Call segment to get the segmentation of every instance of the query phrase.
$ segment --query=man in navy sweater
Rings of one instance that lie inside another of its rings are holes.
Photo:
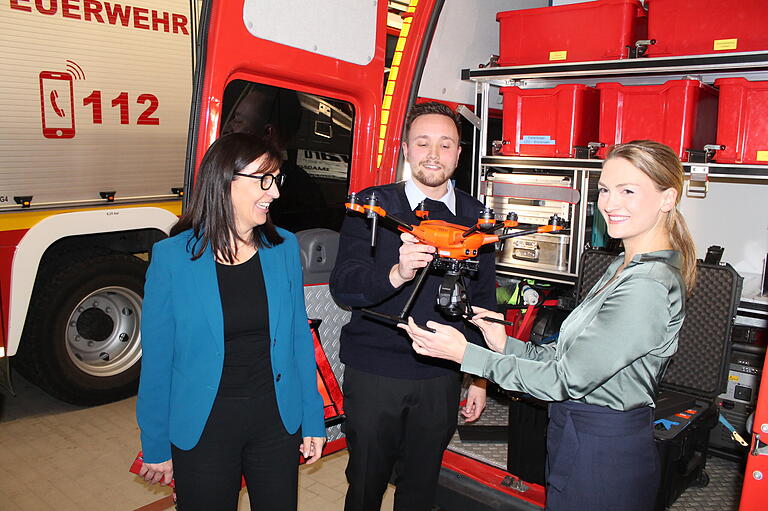
[[[433,259],[434,247],[416,243],[416,238],[382,225],[377,234],[376,248],[370,248],[371,224],[361,215],[347,215],[341,230],[338,258],[330,280],[330,290],[336,301],[353,308],[351,321],[342,328],[340,356],[345,365],[343,389],[347,419],[343,425],[350,456],[346,472],[349,484],[345,504],[345,511],[368,511],[380,509],[382,498],[394,469],[395,511],[428,511],[432,506],[443,453],[456,428],[461,387],[458,366],[452,363],[416,355],[405,332],[392,324],[364,315],[358,308],[363,307],[387,314],[399,314],[414,289],[416,273]],[[476,222],[483,205],[469,195],[455,188],[451,181],[460,153],[460,119],[450,108],[437,102],[414,105],[408,116],[403,153],[412,170],[412,176],[408,181],[364,189],[359,195],[366,198],[374,190],[382,207],[389,213],[416,225],[420,220],[413,211],[425,199],[430,219],[470,226]],[[437,310],[436,299],[443,275],[432,271],[425,279],[409,313],[420,325],[432,320],[458,327],[474,343],[485,345],[479,332],[459,319],[447,317]],[[479,257],[479,271],[465,280],[471,304],[495,309],[495,262],[492,246],[486,246]],[[475,380],[469,387],[466,405],[461,411],[467,421],[477,420],[485,406],[485,380]]]

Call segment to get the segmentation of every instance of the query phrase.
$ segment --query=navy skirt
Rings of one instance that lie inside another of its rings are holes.
[[[623,412],[604,407],[569,401],[550,404],[547,444],[547,485],[546,510],[551,511],[601,511],[605,510],[628,511],[649,511],[653,509],[659,484],[660,470],[658,455],[653,436],[653,409],[649,407]]]

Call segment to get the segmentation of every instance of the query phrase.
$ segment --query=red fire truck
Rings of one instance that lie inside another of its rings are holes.
[[[274,209],[275,223],[297,232],[302,245],[309,316],[321,320],[318,331],[327,359],[339,378],[338,331],[349,316],[331,301],[327,284],[347,193],[372,185],[392,182],[406,175],[400,152],[405,113],[419,98],[445,102],[465,113],[464,158],[456,175],[458,185],[486,202],[494,200],[487,185],[496,168],[524,167],[534,178],[523,185],[546,185],[553,169],[558,176],[572,170],[567,185],[584,197],[583,207],[544,205],[568,213],[575,237],[545,262],[530,256],[538,247],[520,246],[521,258],[505,248],[499,255],[499,280],[532,278],[568,288],[579,279],[579,256],[587,243],[598,241],[589,195],[593,172],[599,172],[599,161],[580,156],[572,159],[504,157],[498,154],[492,142],[503,139],[495,111],[503,108],[498,87],[545,88],[565,83],[594,84],[607,81],[639,85],[698,75],[707,85],[722,77],[745,76],[766,80],[768,51],[754,51],[717,60],[665,61],[658,67],[621,58],[582,68],[568,60],[567,48],[552,48],[542,65],[505,68],[496,67],[499,44],[497,12],[549,6],[548,0],[496,0],[481,2],[453,0],[414,0],[403,2],[340,0],[324,10],[300,1],[203,1],[197,51],[198,72],[194,89],[184,189],[193,188],[195,169],[209,144],[248,115],[271,120],[287,138],[286,163],[300,169],[294,190],[287,189]],[[684,208],[702,256],[710,244],[725,247],[727,260],[748,277],[738,313],[764,329],[768,309],[757,288],[767,239],[755,240],[754,232],[764,233],[768,222],[763,198],[768,166],[712,163],[706,159],[685,165],[691,177]],[[543,509],[544,486],[524,480],[486,456],[450,447],[444,456],[440,498],[453,499],[453,509]],[[740,509],[757,511],[768,492],[768,449],[760,437],[768,434],[768,385],[757,382],[751,390],[761,398],[756,401]],[[29,225],[3,238],[3,264],[36,276],[40,287],[50,281],[20,262]],[[21,330],[9,330],[8,304],[15,303],[10,273],[2,273],[6,355],[15,353]],[[329,432],[329,452],[343,447],[343,436],[336,424]],[[547,145],[555,141],[534,132],[522,142]],[[734,50],[732,37],[720,46],[721,50]],[[387,20],[399,29],[388,37]],[[23,214],[23,198],[13,214]],[[18,0],[12,5],[38,5]]]
[[[139,327],[147,249],[167,232],[181,210],[183,166],[189,120],[197,1],[173,0],[150,2],[52,1],[11,0],[0,3],[0,40],[5,51],[1,66],[4,81],[0,98],[4,113],[0,121],[0,306],[0,371],[3,383],[10,386],[9,361],[50,394],[76,404],[103,403],[131,395],[136,389],[141,356]]]
[[[445,102],[466,113],[468,139],[463,141],[466,159],[456,174],[459,185],[489,203],[494,200],[488,184],[496,168],[527,167],[534,178],[529,184],[547,184],[549,170],[567,168],[575,172],[566,184],[579,192],[585,204],[577,209],[564,208],[574,230],[569,245],[538,266],[524,256],[511,265],[506,249],[499,254],[499,278],[534,278],[567,287],[578,281],[580,255],[586,245],[597,241],[590,192],[592,170],[599,171],[599,160],[589,160],[589,149],[570,162],[549,158],[506,158],[495,150],[493,140],[501,137],[496,111],[502,108],[498,87],[515,86],[525,89],[554,87],[562,83],[593,84],[610,81],[625,85],[662,83],[695,75],[707,85],[722,77],[738,75],[764,80],[768,69],[768,52],[749,52],[749,64],[743,64],[744,55],[684,61],[635,61],[621,60],[643,54],[636,46],[606,64],[579,68],[569,61],[567,49],[557,47],[540,66],[495,68],[499,45],[497,12],[549,6],[545,0],[477,2],[412,0],[402,13],[380,2],[340,1],[332,11],[309,9],[302,3],[243,1],[206,3],[201,20],[200,67],[194,101],[187,174],[194,174],[195,164],[255,90],[274,98],[269,111],[290,109],[291,102],[301,105],[286,159],[305,169],[315,197],[295,198],[284,212],[275,211],[276,223],[300,232],[309,285],[306,294],[310,316],[324,320],[319,329],[330,362],[340,375],[334,343],[347,316],[331,302],[325,279],[331,266],[345,193],[396,180],[405,176],[400,149],[405,114],[413,101],[429,99]],[[743,205],[762,231],[768,221],[760,199],[768,166],[714,164],[705,157],[698,165],[693,157],[685,166],[691,177],[683,205],[702,256],[709,245],[723,245],[738,270],[749,276],[739,310],[756,321],[757,328],[765,326],[765,300],[759,297],[756,284],[767,240],[760,241],[756,251],[745,248],[754,229],[737,229],[745,212],[725,207],[734,200]],[[544,505],[544,486],[524,481],[493,460],[452,446],[445,454],[438,503],[441,507],[461,509],[541,509]],[[766,446],[759,438],[768,430],[768,399],[764,388],[755,411],[741,510],[755,510],[768,490]],[[396,38],[387,39],[385,18],[400,15],[401,27]],[[555,144],[549,137],[530,136],[521,143]],[[330,447],[335,450],[344,437],[332,430]],[[715,49],[734,50],[732,42],[715,44]],[[638,17],[646,14],[639,2],[634,2]],[[632,1],[607,0],[598,3],[628,4]]]

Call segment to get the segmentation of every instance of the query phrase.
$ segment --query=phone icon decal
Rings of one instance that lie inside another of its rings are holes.
[[[44,138],[73,138],[75,134],[73,85],[72,77],[69,73],[60,72],[43,71],[39,74],[41,105],[42,130]]]

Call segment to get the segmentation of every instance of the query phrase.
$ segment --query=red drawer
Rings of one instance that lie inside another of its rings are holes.
[[[656,40],[656,44],[648,48],[647,56],[672,56],[768,50],[768,0],[645,0],[648,11],[648,37]]]
[[[716,133],[718,98],[718,90],[695,80],[671,80],[661,85],[625,86],[618,83],[597,83],[601,96],[599,141],[607,145],[597,153],[603,158],[609,145],[643,139],[650,139],[669,145],[683,161],[687,161],[686,149],[703,150],[704,146],[714,142]]]
[[[715,152],[715,161],[723,163],[768,164],[768,81],[749,81],[743,78],[723,78],[715,81],[715,85],[719,88],[719,107],[717,129],[717,143],[725,146],[724,150]]]
[[[522,89],[518,87],[503,87],[500,91],[503,96],[502,136],[505,142],[501,149],[502,154],[510,156],[565,157],[574,157],[574,146],[584,146],[597,140],[600,102],[598,89],[578,84],[563,84],[550,89]]]
[[[647,14],[638,0],[597,0],[588,2],[567,5],[501,12],[497,13],[497,20],[500,24],[499,65],[504,66],[619,59],[628,56],[627,46],[633,46],[636,40],[647,38]]]

